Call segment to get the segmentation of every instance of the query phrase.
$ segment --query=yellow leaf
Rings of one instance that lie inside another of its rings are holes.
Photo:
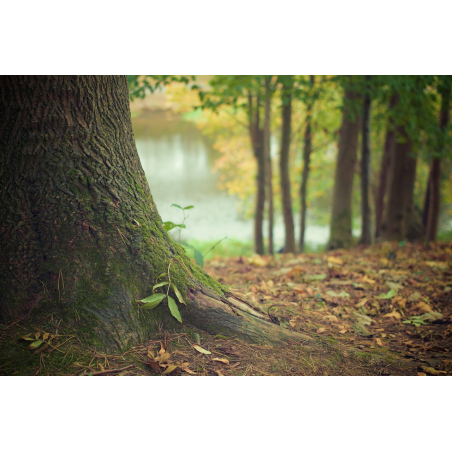
[[[323,333],[325,330],[325,328],[319,328],[317,331],[317,333]]]
[[[228,364],[228,365],[230,364],[229,360],[222,358],[214,358],[211,360],[220,362],[224,364]]]
[[[421,376],[426,376],[426,373],[422,372],[418,372],[418,374],[416,375]]]
[[[397,319],[401,319],[401,314],[396,311],[394,311],[390,313],[384,315],[383,317],[392,317]]]
[[[156,358],[155,361],[158,362],[162,363],[169,360],[168,359],[170,358],[171,354],[166,352]]]
[[[423,371],[432,375],[438,375],[445,374],[448,372],[444,371],[439,371],[431,367],[425,366],[421,366],[421,367]]]
[[[368,300],[367,301],[367,297],[364,298],[355,305],[356,309],[357,308],[364,306]]]
[[[381,340],[382,339],[377,338],[376,341],[379,346],[383,346],[383,344]]]
[[[348,331],[345,329],[343,329],[339,331],[340,334],[344,334]]]
[[[433,312],[432,308],[426,303],[421,301],[412,308],[415,309],[420,310],[420,311],[425,313],[426,312]]]
[[[263,259],[260,255],[255,255],[249,258],[248,257],[248,262],[253,265],[259,267],[266,267],[267,265],[267,261]]]
[[[343,260],[342,260],[339,258],[333,256],[329,256],[327,259],[327,260],[329,263],[341,266],[344,264]]]
[[[211,352],[206,350],[201,347],[197,345],[193,345],[193,348],[199,352],[203,354],[211,354]]]
[[[362,280],[362,282],[367,283],[372,285],[376,283],[376,281],[371,279],[366,276],[368,275],[365,275]]]
[[[49,335],[49,333],[44,333],[43,335],[43,339],[44,341],[48,339]]]
[[[178,366],[176,365],[169,365],[163,373],[164,374],[168,374],[174,371]]]

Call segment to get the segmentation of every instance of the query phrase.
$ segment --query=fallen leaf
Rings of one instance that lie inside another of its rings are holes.
[[[325,330],[325,328],[319,328],[317,331],[317,333],[323,333]]]
[[[229,360],[228,360],[224,358],[214,358],[211,360],[216,361],[221,362],[221,363],[229,365],[230,364]]]
[[[422,372],[418,372],[418,374],[416,375],[421,376],[426,376],[426,373]]]
[[[160,355],[164,354],[165,352],[165,350],[162,344],[163,343],[159,343],[161,344],[161,347],[158,353]]]
[[[196,372],[195,372],[191,370],[186,367],[182,367],[181,370],[183,370],[183,371],[192,375],[196,375]]]
[[[362,322],[358,321],[353,324],[353,327],[356,333],[360,335],[365,337],[370,335],[370,334],[363,324]]]
[[[425,313],[426,312],[432,312],[433,310],[430,305],[422,301],[418,303],[411,309],[414,310],[418,310]]]
[[[388,288],[395,290],[399,290],[403,289],[403,285],[400,284],[395,282],[389,281],[388,281],[385,283]]]
[[[444,371],[439,371],[431,367],[423,366],[421,366],[421,369],[425,371],[424,372],[428,373],[432,375],[438,375],[445,374],[448,372]]]
[[[339,258],[331,256],[330,255],[327,259],[328,263],[329,263],[341,266],[344,264],[343,260],[342,260]]]
[[[390,289],[386,294],[382,294],[377,298],[384,299],[389,299],[393,298],[396,293],[394,289]]]
[[[421,299],[421,294],[418,292],[414,292],[408,297],[408,301],[413,302],[419,301],[420,297]]]
[[[372,285],[376,283],[376,281],[372,279],[371,279],[365,275],[362,280],[362,282],[367,283]]]
[[[248,263],[258,267],[266,267],[267,265],[267,261],[263,259],[260,255],[255,255],[249,258],[248,259]]]
[[[334,323],[335,322],[339,322],[339,319],[334,315],[329,315],[325,316],[325,319],[329,321],[330,322]]]
[[[211,354],[211,352],[207,350],[206,350],[201,347],[197,345],[192,345],[194,349],[201,353],[206,355]]]
[[[373,319],[368,316],[361,314],[355,311],[354,313],[353,311],[353,316],[357,318],[357,320],[361,322],[364,325],[369,325],[374,322]]]
[[[219,375],[217,376],[223,376],[225,375],[220,372],[220,371],[216,370],[218,371],[214,371]]]
[[[365,298],[364,298],[355,305],[356,309],[357,308],[364,306],[368,300],[366,296]]]
[[[35,334],[35,339],[39,339],[39,338],[41,334],[42,333],[38,332],[36,333]]]
[[[33,350],[38,348],[43,342],[42,340],[38,340],[36,341],[31,343],[28,348],[30,349],[28,350]]]
[[[44,341],[48,339],[49,337],[49,333],[44,333],[43,336],[43,338],[42,338]]]
[[[393,312],[384,315],[383,317],[392,317],[397,319],[401,319],[401,314],[396,311],[391,311]]]
[[[178,366],[176,365],[169,365],[163,373],[164,374],[168,374],[174,371]]]
[[[170,354],[166,352],[156,358],[155,361],[158,362],[162,363],[167,362],[171,355]]]
[[[380,340],[382,339],[376,338],[376,341],[378,345],[382,347],[383,345],[382,341]]]

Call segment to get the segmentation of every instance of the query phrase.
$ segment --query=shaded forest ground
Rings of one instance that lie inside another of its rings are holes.
[[[76,333],[51,316],[33,324],[12,324],[1,331],[0,375],[288,375],[447,375],[452,373],[452,244],[431,245],[386,243],[365,248],[319,254],[283,255],[264,257],[217,258],[206,263],[206,271],[240,297],[248,301],[282,327],[293,329],[311,337],[310,341],[275,347],[261,344],[247,344],[238,339],[211,335],[186,325],[178,332],[158,331],[149,342],[120,355],[106,355],[81,346]],[[31,346],[41,340],[36,349]]]

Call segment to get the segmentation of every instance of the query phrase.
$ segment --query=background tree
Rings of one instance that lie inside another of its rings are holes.
[[[344,97],[342,117],[342,124],[339,133],[338,151],[334,184],[332,210],[329,249],[348,247],[352,245],[352,198],[353,182],[357,157],[358,137],[361,123],[360,106],[360,101],[361,97],[358,91],[353,86],[354,79],[350,76],[343,78],[344,92]]]

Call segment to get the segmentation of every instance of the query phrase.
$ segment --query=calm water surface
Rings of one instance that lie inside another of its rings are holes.
[[[218,189],[219,175],[213,172],[214,163],[218,155],[209,142],[196,127],[193,123],[188,122],[177,116],[164,112],[154,112],[132,120],[133,127],[137,148],[153,197],[163,221],[181,222],[183,217],[180,210],[170,205],[174,203],[183,206],[193,205],[196,207],[186,213],[190,216],[186,221],[187,229],[181,234],[185,240],[195,239],[200,240],[218,240],[226,236],[244,242],[253,240],[253,220],[241,218],[237,209],[238,199]],[[306,233],[306,240],[316,245],[325,243],[328,238],[328,228],[324,226],[308,226]],[[283,246],[284,234],[282,220],[275,223],[275,242],[278,247]]]

